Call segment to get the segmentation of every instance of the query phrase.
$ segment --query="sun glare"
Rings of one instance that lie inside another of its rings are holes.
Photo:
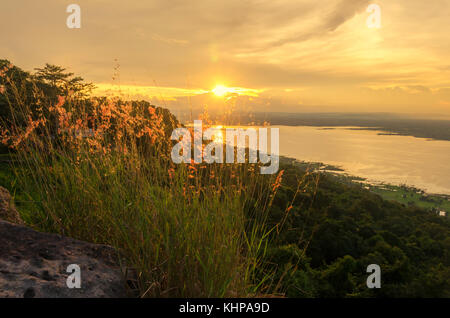
[[[223,97],[229,95],[235,95],[235,96],[239,95],[239,96],[243,95],[247,96],[258,97],[259,93],[263,91],[264,90],[258,89],[254,89],[238,87],[228,87],[221,84],[217,84],[215,88],[210,91],[211,92],[218,97]]]
[[[223,144],[224,142],[224,136],[222,131],[218,131],[214,136],[213,138],[213,142],[216,143]]]
[[[231,92],[231,89],[225,86],[221,85],[217,85],[212,91],[215,95],[221,97],[225,95],[226,94]]]

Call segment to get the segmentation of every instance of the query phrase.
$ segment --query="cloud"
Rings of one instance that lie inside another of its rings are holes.
[[[415,109],[421,104],[435,104],[434,93],[441,87],[450,87],[449,71],[450,50],[448,17],[450,6],[449,0],[426,1],[420,0],[376,0],[382,9],[383,29],[370,31],[365,25],[369,0],[226,0],[179,0],[163,1],[78,0],[82,14],[82,29],[70,31],[66,26],[66,2],[58,0],[18,0],[4,2],[0,11],[0,35],[3,44],[0,48],[0,58],[6,58],[29,71],[47,62],[61,65],[91,81],[107,84],[114,72],[115,60],[119,60],[121,84],[131,87],[169,87],[176,98],[186,90],[210,90],[217,84],[255,89],[266,89],[268,95],[272,91],[271,107],[277,107],[276,103],[298,107],[299,99],[306,105],[345,105],[396,106],[391,98],[393,91],[360,92],[361,87],[402,87],[406,90],[398,98],[404,110],[412,95]],[[449,101],[446,94],[439,99]],[[295,89],[288,93],[284,88]]]
[[[340,26],[352,18],[357,14],[365,10],[370,2],[370,0],[340,0],[330,12],[326,13],[324,18],[316,26],[309,30],[301,32],[295,35],[276,40],[260,49],[266,50],[267,49],[284,45],[295,42],[300,42],[335,31]],[[324,3],[316,4],[326,12],[327,11]]]
[[[341,0],[336,6],[332,12],[325,18],[325,21],[322,26],[322,30],[329,31],[333,31],[348,20],[352,18],[357,14],[365,10],[368,6],[371,1],[369,0]]]

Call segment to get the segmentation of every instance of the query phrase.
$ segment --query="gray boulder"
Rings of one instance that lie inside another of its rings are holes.
[[[78,297],[126,297],[127,294],[123,277],[115,250],[108,246],[88,243],[54,234],[41,233],[26,227],[0,220],[0,297],[61,297],[65,298]],[[67,279],[72,272],[67,273],[67,267],[72,264],[78,265],[80,269],[80,288],[68,288]]]

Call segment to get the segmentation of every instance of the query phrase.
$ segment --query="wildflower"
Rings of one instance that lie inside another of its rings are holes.
[[[5,86],[1,85],[3,86],[0,86],[0,94],[4,94],[6,90]]]
[[[278,174],[276,179],[273,185],[271,186],[273,187],[272,190],[274,192],[281,186],[282,178],[284,171],[285,170],[281,170]]]
[[[170,180],[171,179],[172,179],[174,175],[175,169],[171,168],[169,169],[168,170]]]
[[[5,129],[2,129],[1,133],[0,134],[1,143],[5,145],[7,145],[10,139],[11,139],[9,135],[9,131]]]
[[[63,96],[58,95],[57,98],[58,96],[58,103],[54,106],[57,108],[62,106],[65,102],[65,97]]]
[[[5,66],[1,69],[0,70],[0,77],[4,77],[5,76],[7,71],[9,71],[12,67],[13,69],[13,65],[11,64],[9,64]]]

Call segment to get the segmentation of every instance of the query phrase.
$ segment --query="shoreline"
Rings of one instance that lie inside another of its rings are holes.
[[[332,177],[345,184],[356,185],[360,186],[371,192],[375,193],[388,200],[392,200],[403,204],[410,205],[414,204],[419,207],[436,211],[442,211],[450,213],[450,194],[428,192],[415,186],[406,184],[398,185],[380,181],[371,181],[366,178],[349,174],[346,170],[340,167],[331,165],[321,162],[309,162],[285,156],[280,156],[280,163],[292,164],[302,168],[313,168],[313,171],[325,174]]]

